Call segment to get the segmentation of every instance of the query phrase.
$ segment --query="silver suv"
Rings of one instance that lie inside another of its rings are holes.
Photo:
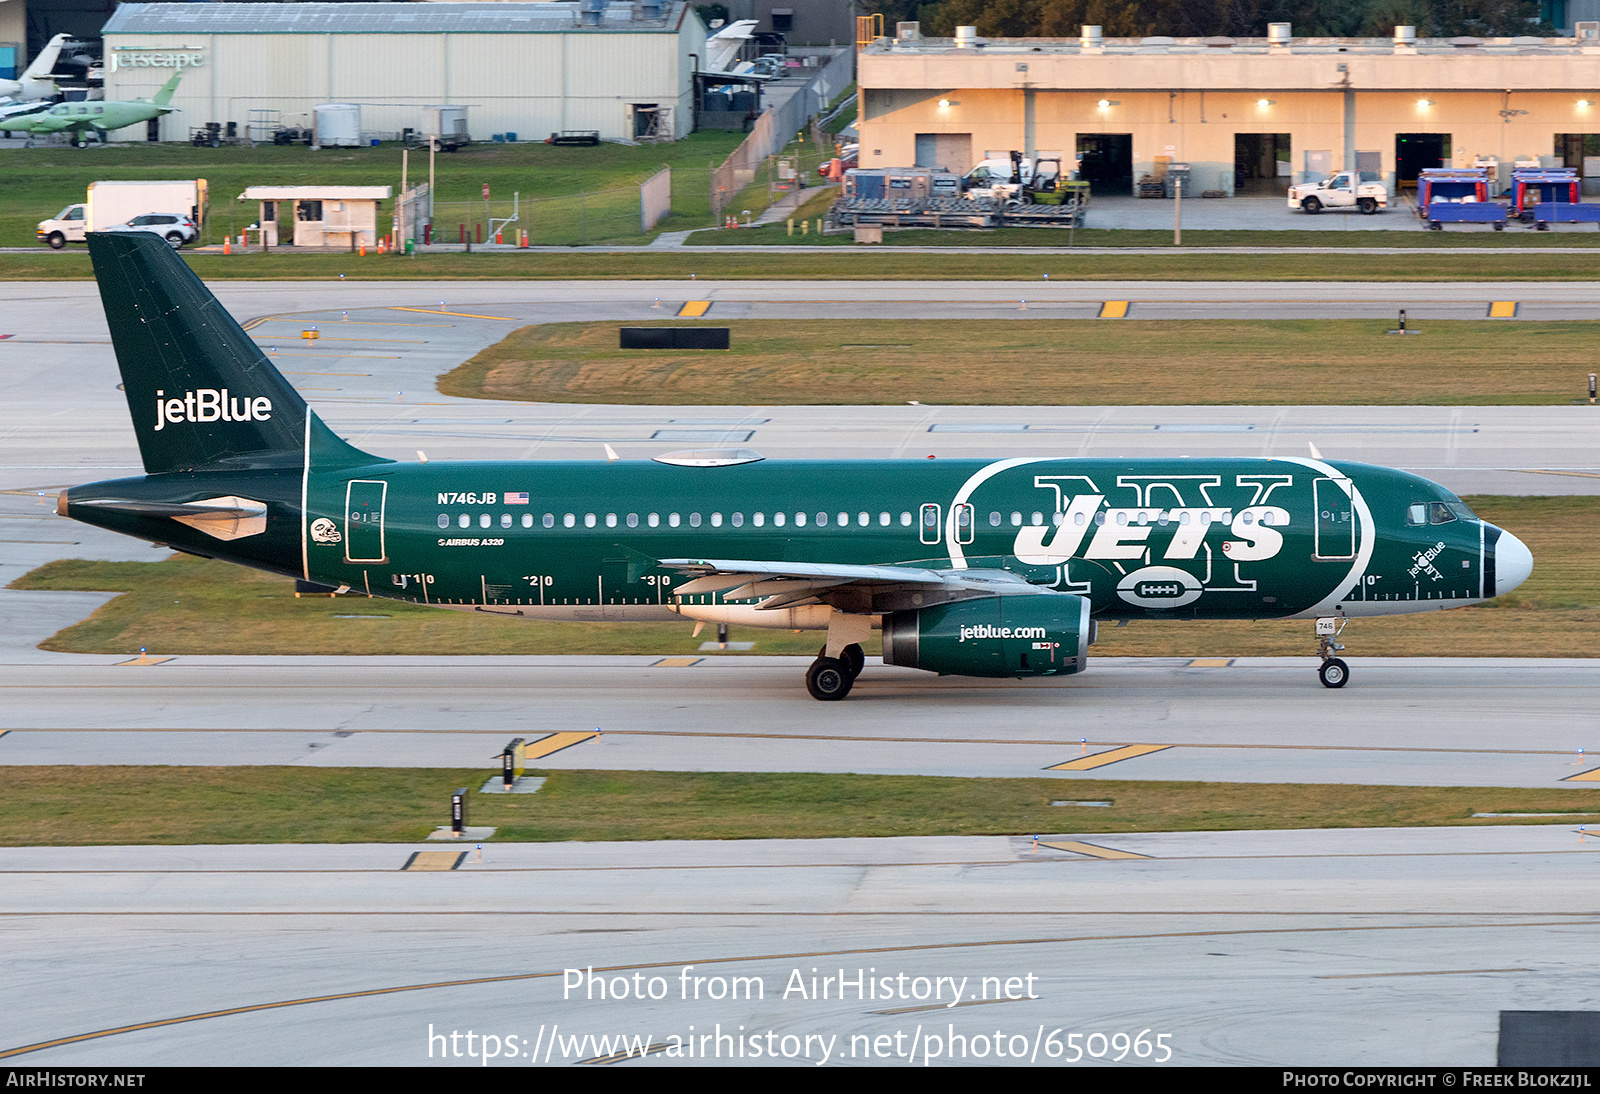
[[[138,216],[124,224],[107,227],[104,231],[138,231],[149,232],[163,237],[175,251],[186,244],[194,242],[198,236],[198,228],[193,219],[185,215],[152,213]]]

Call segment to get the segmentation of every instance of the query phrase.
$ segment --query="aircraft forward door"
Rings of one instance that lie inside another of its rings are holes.
[[[355,563],[380,563],[387,562],[384,526],[384,514],[387,486],[385,481],[353,480],[347,484],[345,523],[345,561]]]
[[[1317,513],[1315,528],[1314,557],[1318,559],[1349,559],[1355,556],[1358,539],[1357,518],[1348,480],[1320,478],[1314,481],[1314,496]]]

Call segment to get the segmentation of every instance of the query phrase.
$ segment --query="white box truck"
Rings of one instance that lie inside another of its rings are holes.
[[[86,203],[69,205],[53,218],[40,222],[36,230],[38,240],[58,250],[70,242],[84,243],[86,232],[126,223],[137,216],[153,213],[174,214],[191,217],[197,225],[202,224],[207,204],[207,182],[203,179],[178,181],[99,181],[89,184]]]

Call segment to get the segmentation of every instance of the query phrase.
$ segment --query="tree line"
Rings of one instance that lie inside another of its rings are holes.
[[[1290,22],[1297,37],[1389,37],[1397,25],[1415,26],[1419,37],[1556,35],[1538,0],[882,0],[876,3],[865,0],[857,10],[882,12],[890,35],[895,21],[920,21],[925,36],[950,37],[958,25],[976,25],[980,36],[1076,38],[1082,25],[1100,25],[1106,37],[1121,38],[1167,35],[1175,37],[1265,37],[1269,22]]]

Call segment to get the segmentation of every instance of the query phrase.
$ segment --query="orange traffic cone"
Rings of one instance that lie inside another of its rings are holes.
[[[232,251],[231,246],[231,236],[226,238],[225,237],[223,253],[226,255],[231,255]]]

